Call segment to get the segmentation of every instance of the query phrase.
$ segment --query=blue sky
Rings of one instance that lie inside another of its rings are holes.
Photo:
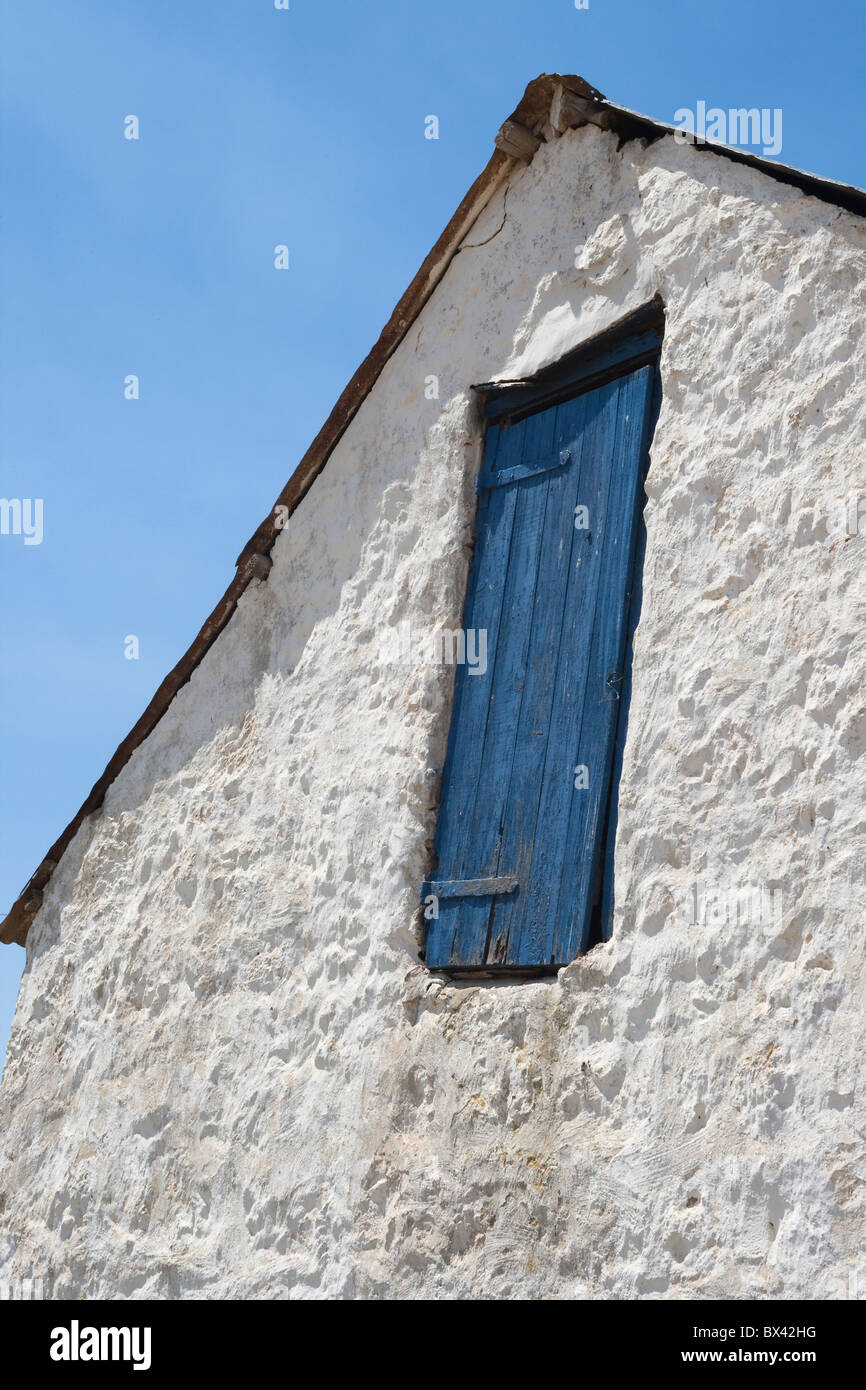
[[[583,11],[570,0],[292,0],[288,12],[258,0],[0,0],[0,495],[44,499],[43,543],[25,547],[22,536],[0,536],[3,659],[0,692],[0,909],[8,907],[229,582],[236,554],[269,508],[458,202],[491,153],[493,135],[532,77],[543,71],[578,71],[612,99],[665,120],[698,103],[783,109],[782,161],[861,186],[866,183],[860,100],[866,87],[866,22],[860,4],[736,0],[702,7],[666,0],[591,0]],[[0,947],[0,1054],[4,1050],[25,953]],[[274,270],[275,245],[290,246],[290,271]],[[140,140],[124,139],[124,117],[139,116]],[[439,141],[424,139],[425,116],[439,117]],[[139,376],[140,399],[124,399],[124,380]],[[139,660],[124,659],[124,640],[139,637]]]

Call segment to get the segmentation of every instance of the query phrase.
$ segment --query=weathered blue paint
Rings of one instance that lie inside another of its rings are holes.
[[[628,608],[628,625],[616,736],[602,851],[599,933],[602,940],[609,940],[612,934],[614,898],[614,852],[618,822],[618,792],[622,769],[632,690],[633,638],[639,623],[642,603],[644,561],[646,546],[646,533],[642,512],[639,507],[637,534],[627,602]],[[661,402],[660,376],[656,371],[646,439],[651,439]],[[645,454],[644,469],[649,460]]]
[[[482,677],[459,666],[436,841],[439,865],[424,889],[436,895],[436,885],[464,890],[439,894],[438,915],[428,925],[426,960],[433,969],[560,967],[587,948],[593,905],[599,893],[604,814],[608,805],[623,679],[632,569],[655,366],[645,366],[512,424],[489,428],[476,531],[477,535],[463,627],[488,632],[488,669]],[[575,526],[576,508],[588,508],[585,527]],[[502,892],[502,882],[517,879],[516,891]]]

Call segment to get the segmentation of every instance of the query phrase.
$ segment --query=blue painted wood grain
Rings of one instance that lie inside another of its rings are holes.
[[[507,904],[495,904],[487,961],[494,964],[516,963],[519,952],[516,945],[530,890],[529,882],[557,680],[561,640],[575,532],[574,509],[578,500],[585,424],[588,402],[585,395],[551,413],[556,416],[554,449],[570,448],[571,457],[568,470],[549,478],[544,535],[531,617],[525,683],[511,773],[499,864],[508,864],[527,888]]]
[[[607,532],[612,454],[620,395],[619,381],[587,394],[578,502],[589,510],[589,529],[574,529],[546,760],[542,780],[532,865],[517,937],[513,946],[514,958],[527,966],[561,963],[554,958],[554,926],[565,857],[569,817],[574,798],[586,798],[587,792],[574,789],[575,767],[586,758],[578,759],[578,734],[589,674],[589,656],[595,620],[605,536]],[[598,771],[589,761],[590,783]]]
[[[445,881],[488,876],[486,871],[464,873],[469,822],[474,811],[504,591],[503,579],[507,566],[518,488],[500,488],[479,498],[474,551],[463,618],[463,627],[487,631],[487,672],[471,676],[466,665],[456,667],[455,692],[435,846],[439,861],[434,877]],[[426,950],[427,964],[434,968],[450,964],[464,904],[457,898],[439,903],[438,916],[429,923]],[[523,432],[487,433],[487,467],[510,466],[522,460]]]
[[[628,592],[626,598],[628,617],[625,643],[624,672],[619,705],[607,810],[605,821],[600,878],[600,934],[602,940],[610,940],[613,928],[615,847],[619,815],[619,791],[631,701],[633,670],[633,641],[640,619],[643,590],[643,575],[646,544],[646,531],[643,519],[643,484],[649,461],[649,444],[661,403],[661,386],[659,372],[655,370],[652,395],[644,433],[642,465],[638,501],[637,531]]]
[[[480,877],[494,873],[498,860],[524,680],[532,608],[543,534],[550,474],[545,472],[498,491],[516,493],[515,513],[503,590],[502,613],[493,663],[491,689],[477,779],[475,804],[466,842],[462,877]],[[462,904],[452,960],[455,965],[479,964],[486,960],[488,927],[496,904],[478,900]],[[551,457],[555,422],[551,412],[543,412],[515,427],[522,435],[522,460],[545,460]],[[502,586],[503,575],[496,576]],[[509,865],[502,872],[512,872]]]
[[[627,593],[637,527],[637,507],[645,433],[655,368],[645,367],[618,382],[619,396],[616,427],[609,459],[610,489],[597,600],[595,607],[583,705],[580,715],[575,762],[589,767],[589,789],[573,792],[565,835],[559,898],[553,918],[552,962],[567,962],[586,949],[601,849],[601,815],[607,800],[622,682],[627,612]]]

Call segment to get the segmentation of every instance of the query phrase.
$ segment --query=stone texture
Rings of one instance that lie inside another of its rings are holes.
[[[76,1297],[836,1297],[866,1286],[863,1039],[866,1004],[863,921],[866,677],[864,536],[836,537],[826,524],[833,498],[864,494],[864,222],[731,161],[664,139],[646,148],[589,126],[547,143],[484,214],[438,288],[275,547],[269,582],[251,585],[228,627],[65,855],[34,924],[0,1098],[0,1279],[39,1274]],[[662,402],[648,483],[645,591],[620,801],[615,937],[549,981],[492,985],[442,982],[419,963],[418,885],[428,868],[454,670],[380,663],[382,629],[408,620],[417,632],[460,625],[482,433],[469,383],[528,374],[660,293],[667,305]],[[777,889],[782,914],[755,925],[685,921],[677,906],[695,882]],[[429,374],[440,377],[439,401],[424,397]]]

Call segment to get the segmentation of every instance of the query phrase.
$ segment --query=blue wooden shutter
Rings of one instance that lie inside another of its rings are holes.
[[[464,616],[466,630],[487,631],[487,670],[459,665],[436,840],[439,865],[421,893],[430,900],[425,960],[433,968],[559,967],[586,949],[593,902],[597,895],[604,813],[608,803],[624,662],[630,586],[655,368],[649,365],[507,427],[490,427],[481,477],[476,542]],[[588,508],[588,528],[575,527],[577,506]]]

